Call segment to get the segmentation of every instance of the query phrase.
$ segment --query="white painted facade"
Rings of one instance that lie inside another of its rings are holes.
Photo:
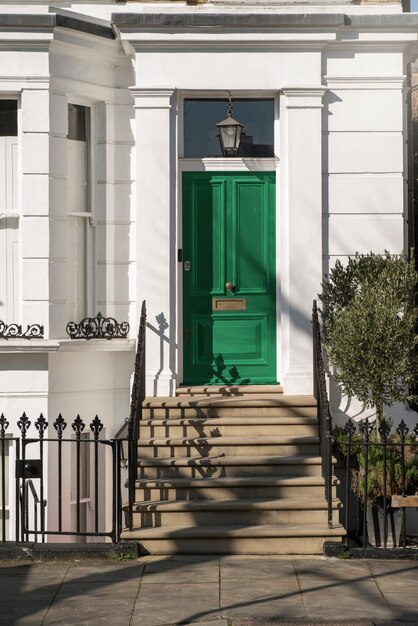
[[[147,390],[150,395],[172,395],[182,379],[182,268],[176,250],[182,247],[182,171],[275,170],[277,175],[277,377],[288,394],[312,393],[311,307],[324,275],[335,260],[358,252],[399,252],[408,248],[406,66],[418,56],[418,15],[401,13],[400,3],[301,2],[213,2],[202,4],[135,2],[0,2],[0,98],[18,101],[18,135],[0,138],[0,319],[8,323],[43,324],[45,340],[0,340],[0,410],[14,423],[24,410],[34,420],[41,412],[52,421],[60,411],[69,422],[79,413],[86,421],[98,414],[111,438],[129,412],[129,387],[141,300],[146,299],[148,308]],[[182,114],[185,97],[223,97],[230,90],[233,97],[275,98],[274,159],[183,159]],[[81,157],[72,158],[68,138],[68,104],[86,106],[90,112],[88,167],[89,201],[76,204],[86,231],[86,315],[101,312],[132,324],[128,340],[71,341],[64,330],[75,309],[71,295],[71,236],[74,191],[71,172],[81,168]],[[168,327],[160,330],[157,318],[163,312]],[[331,398],[337,413],[340,398]]]

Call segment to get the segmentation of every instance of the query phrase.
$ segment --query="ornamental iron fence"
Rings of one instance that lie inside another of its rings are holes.
[[[138,458],[137,443],[143,402],[145,395],[145,350],[146,306],[142,303],[129,416],[114,437],[107,437],[104,426],[97,414],[88,424],[79,415],[69,424],[61,414],[50,423],[42,414],[34,421],[24,412],[14,424],[3,413],[0,417],[0,542],[50,541],[58,537],[75,537],[76,541],[96,537],[108,538],[115,542],[119,540],[123,526],[132,527],[137,462]],[[128,333],[129,327],[120,330],[110,329],[106,324],[113,325],[112,318],[99,318],[103,333]],[[86,337],[91,331],[85,327]]]
[[[2,413],[0,420],[0,541],[33,542],[44,541],[55,536],[98,537],[108,537],[114,542],[118,541],[122,526],[122,477],[123,439],[107,439],[103,437],[103,424],[97,416],[87,425],[78,414],[70,425],[60,414],[51,424],[41,415],[33,422],[24,412],[16,424],[18,429],[9,433],[10,423]]]
[[[391,428],[391,424],[384,420],[379,424],[367,418],[357,423],[350,419],[343,428],[334,428],[335,452],[340,458],[343,469],[344,501],[344,524],[347,531],[346,548],[350,538],[363,547],[405,548],[417,545],[418,471],[418,424],[411,430],[402,419],[397,428]]]

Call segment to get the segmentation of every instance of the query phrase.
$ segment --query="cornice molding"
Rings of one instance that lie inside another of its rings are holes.
[[[134,107],[136,109],[171,109],[171,99],[175,91],[175,88],[164,87],[160,89],[158,88],[143,88],[138,86],[134,86],[129,88],[130,91],[135,100]]]
[[[56,13],[41,13],[37,14],[17,13],[0,13],[0,30],[4,32],[29,33],[41,32],[48,33],[52,32],[57,27],[73,30],[108,39],[115,39],[115,35],[110,23],[107,24],[101,23],[84,15],[75,13],[70,14]]]
[[[323,77],[329,89],[338,90],[377,90],[382,89],[386,90],[390,89],[394,90],[398,90],[404,87],[406,79],[406,75],[392,76],[335,76],[327,75]]]
[[[244,28],[295,28],[324,27],[333,28],[345,25],[345,17],[344,13],[296,13],[292,14],[286,13],[261,12],[257,13],[228,13],[220,11],[216,13],[191,12],[175,13],[113,13],[111,20],[122,31],[133,31],[145,28],[149,29],[178,28],[182,29],[190,27],[220,27],[233,29]]]

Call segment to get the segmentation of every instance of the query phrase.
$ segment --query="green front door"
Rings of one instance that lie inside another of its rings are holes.
[[[184,384],[259,384],[276,382],[276,304],[275,251],[275,173],[208,173],[183,173],[183,318]]]

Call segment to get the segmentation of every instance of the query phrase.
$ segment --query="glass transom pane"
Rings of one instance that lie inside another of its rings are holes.
[[[226,117],[228,99],[186,99],[184,103],[184,158],[222,157],[216,124]],[[258,158],[274,156],[274,99],[233,99],[233,117],[244,125],[240,149],[237,156]]]

